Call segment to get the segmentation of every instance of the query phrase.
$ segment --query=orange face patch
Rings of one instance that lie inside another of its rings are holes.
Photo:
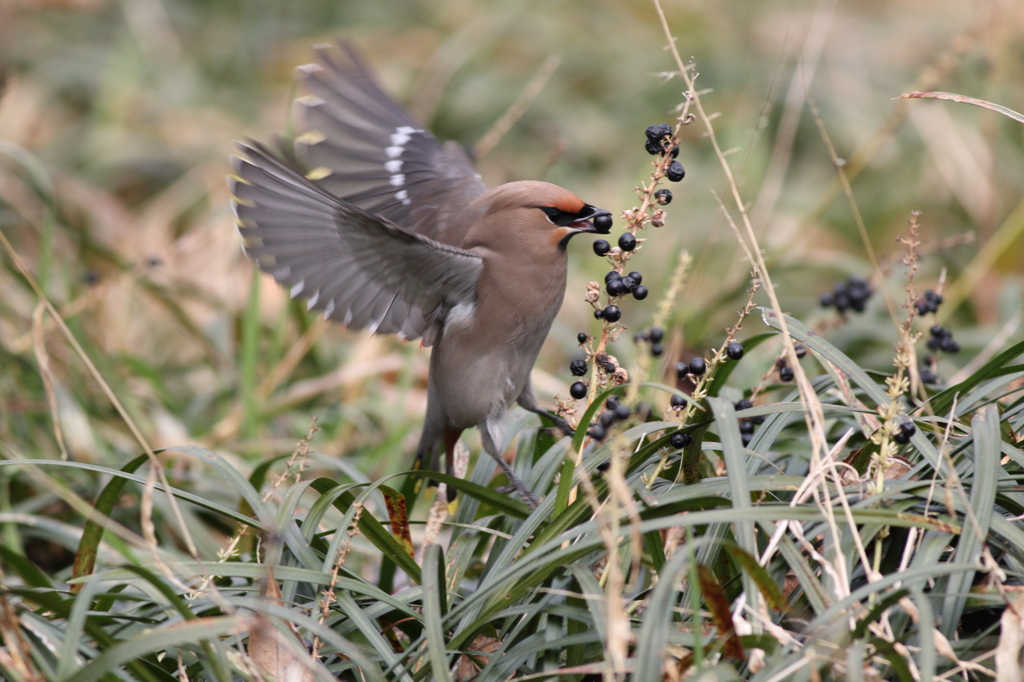
[[[579,198],[570,192],[566,192],[563,196],[558,197],[551,205],[555,208],[566,213],[573,214],[580,212],[586,204]]]

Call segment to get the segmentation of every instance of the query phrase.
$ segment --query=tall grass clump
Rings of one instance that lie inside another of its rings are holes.
[[[193,56],[173,29],[203,16],[215,28],[226,10],[157,5],[126,20],[152,66],[174,62],[150,85],[177,114],[166,120],[113,81],[84,129],[92,152],[101,154],[114,116],[156,121],[176,151],[116,182],[82,158],[74,171],[19,142],[0,140],[0,531],[0,676],[13,681],[452,680],[1019,680],[1024,639],[1024,451],[1024,348],[1014,273],[1001,270],[1024,223],[1020,206],[991,223],[966,191],[962,208],[979,226],[976,249],[956,218],[906,205],[891,232],[874,226],[907,185],[861,180],[917,107],[989,109],[988,133],[1019,161],[1024,118],[1005,104],[934,91],[974,42],[997,32],[991,17],[950,43],[913,87],[898,107],[856,154],[843,158],[833,108],[806,90],[836,7],[822,2],[810,25],[801,63],[774,127],[774,150],[729,128],[724,79],[685,57],[657,0],[643,15],[672,60],[660,75],[678,103],[667,126],[648,129],[649,166],[620,191],[619,230],[570,274],[569,299],[534,377],[575,431],[570,436],[517,412],[504,445],[515,472],[540,502],[535,510],[500,490],[506,479],[471,440],[457,448],[462,476],[408,471],[423,399],[426,353],[390,341],[338,332],[281,299],[239,259],[229,226],[222,160],[181,161],[210,130],[188,129],[182,80],[216,91],[216,55]],[[558,61],[549,56],[477,149],[492,159],[548,81],[557,82]],[[797,230],[773,220],[789,198],[815,186]],[[424,67],[437,88],[460,67],[451,46]],[[413,97],[417,114],[454,127],[437,94]],[[33,92],[11,80],[0,104],[32,112]],[[501,19],[480,19],[453,46],[496,35]],[[540,174],[557,173],[563,155],[582,168],[563,139],[552,147]],[[792,171],[813,181],[784,180],[806,146],[823,165]],[[436,487],[406,495],[424,477],[459,490],[455,506]],[[217,139],[238,134],[206,111]],[[894,174],[917,166],[905,155],[887,160]],[[641,125],[615,134],[639,150]],[[1024,178],[1008,169],[1002,178],[1018,197]],[[985,285],[1000,289],[995,304],[975,292]],[[945,112],[914,119],[926,132]],[[411,27],[401,50],[427,38]],[[822,237],[829,220],[849,229]],[[311,9],[296,22],[325,21]]]

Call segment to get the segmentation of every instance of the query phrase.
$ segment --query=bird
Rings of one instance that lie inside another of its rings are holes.
[[[308,93],[295,100],[300,131],[291,144],[279,140],[275,148],[255,141],[239,142],[228,181],[235,220],[247,257],[312,309],[348,328],[393,335],[431,347],[425,421],[414,464],[440,473],[442,453],[446,472],[454,475],[453,452],[463,431],[477,426],[485,451],[496,460],[520,496],[533,508],[538,500],[514,474],[499,452],[503,421],[513,404],[549,417],[568,434],[573,431],[564,420],[539,406],[529,376],[562,302],[567,284],[567,245],[573,236],[586,233],[608,234],[613,223],[610,211],[595,207],[561,186],[539,181],[515,181],[487,190],[466,151],[457,142],[441,142],[383,91],[351,44],[314,46],[316,62],[298,67],[296,74]]]

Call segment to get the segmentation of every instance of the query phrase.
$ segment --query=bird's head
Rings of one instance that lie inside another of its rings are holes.
[[[533,181],[522,181],[505,184],[489,192],[478,200],[486,205],[483,223],[491,225],[491,231],[500,224],[512,233],[506,235],[536,243],[538,237],[564,251],[570,239],[577,234],[584,233],[608,234],[613,223],[610,212],[586,203],[570,191],[550,183]]]

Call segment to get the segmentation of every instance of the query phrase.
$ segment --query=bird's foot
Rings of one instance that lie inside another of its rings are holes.
[[[575,429],[563,418],[552,412],[551,412],[545,410],[540,413],[554,421],[554,427],[560,430],[565,435],[571,437],[575,436]]]
[[[538,507],[539,503],[537,499],[521,480],[512,470],[510,466],[505,462],[503,458],[492,454],[499,466],[506,475],[510,482],[509,486],[504,486],[518,494],[532,511]]]
[[[539,500],[529,491],[524,488],[520,488],[510,483],[509,485],[501,486],[495,489],[499,493],[510,495],[514,493],[518,494],[531,511],[535,510],[539,505]]]
[[[566,420],[559,417],[556,420],[556,426],[562,431],[564,435],[571,437],[575,436],[575,430]]]

